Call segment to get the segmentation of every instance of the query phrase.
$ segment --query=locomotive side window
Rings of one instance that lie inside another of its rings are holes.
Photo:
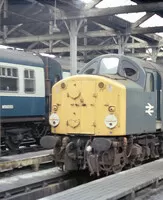
[[[148,72],[147,71],[146,80],[146,88],[145,88],[147,92],[153,92],[154,90],[154,75],[152,73]]]
[[[14,92],[18,91],[18,69],[14,68],[10,68],[0,67],[0,90],[3,91],[10,91]]]
[[[56,75],[54,78],[54,83],[56,83],[60,80],[61,80],[59,75]]]
[[[95,70],[96,69],[91,68],[93,69],[87,69],[89,70],[85,71],[85,74],[93,74]]]
[[[99,63],[95,62],[93,63],[88,67],[85,69],[87,70],[81,71],[81,74],[96,74],[97,72],[97,64]]]
[[[101,60],[99,73],[102,74],[117,74],[118,66],[119,62],[119,58],[113,57],[108,58],[110,57],[106,58],[104,58]]]
[[[122,63],[122,67],[125,78],[126,77],[134,81],[138,80],[139,72],[138,74],[138,69],[131,63],[125,60],[123,60]]]
[[[35,75],[34,70],[24,70],[24,88],[25,86],[24,91],[27,93],[34,93],[35,91]]]

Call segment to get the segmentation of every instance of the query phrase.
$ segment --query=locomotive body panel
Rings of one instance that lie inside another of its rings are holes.
[[[146,92],[141,86],[134,82],[130,80],[117,80],[126,87],[126,135],[138,134],[145,133],[152,133],[156,131],[156,105],[156,101],[155,96],[156,98],[156,92]]]
[[[59,117],[60,124],[56,128],[52,128],[52,133],[67,134],[84,134],[97,136],[101,136],[126,135],[126,88],[121,84],[114,80],[103,77],[95,76],[80,75],[71,77],[59,82],[53,86],[52,91],[53,95],[52,100],[52,108],[58,106],[57,114]]]
[[[127,108],[126,113],[127,111],[126,128],[127,135],[137,134],[146,133],[152,133],[156,131],[156,123],[155,112],[154,108],[156,107],[155,102],[155,95],[153,95],[150,93],[144,92],[144,90],[138,90],[131,88],[133,89],[127,89],[127,96],[126,100]],[[152,113],[147,113],[149,105],[153,106],[152,107]]]

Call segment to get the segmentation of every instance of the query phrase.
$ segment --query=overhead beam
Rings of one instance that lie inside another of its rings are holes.
[[[137,53],[131,54],[133,53],[126,53],[125,51],[125,55],[130,56],[141,58],[146,58],[144,59],[149,58],[152,56],[150,54],[146,53]],[[87,56],[87,60],[91,60],[96,57],[101,55],[101,52],[100,54],[96,54],[90,55]],[[78,56],[77,59],[79,61],[84,60],[84,56]],[[159,52],[157,55],[157,57],[163,57],[163,52]],[[68,59],[70,57],[64,56],[63,59],[66,58]],[[107,52],[106,54],[108,54]]]
[[[145,15],[136,22],[133,24],[132,23],[130,29],[129,27],[130,32],[133,32],[131,31],[134,27],[135,28],[145,20],[151,16],[152,15],[154,14],[152,13],[147,13],[149,14]],[[93,23],[105,30],[110,31],[111,33],[111,34],[116,32],[111,28],[107,26],[93,21]],[[158,41],[162,38],[161,37],[155,34],[156,35],[152,34],[146,34],[146,37],[153,40]],[[120,20],[118,23],[121,24]]]
[[[29,50],[33,49],[37,44],[38,46],[38,42],[37,42],[30,44],[27,49]]]
[[[125,13],[146,12],[155,12],[162,11],[163,9],[163,2],[159,2],[157,3],[146,3],[135,5],[124,6],[108,8],[100,9],[96,8],[80,12],[72,12],[68,15],[62,16],[64,15],[57,16],[57,18],[58,20],[67,19],[87,18],[92,17],[96,17],[110,15],[121,14]]]
[[[20,32],[28,36],[29,37],[33,36],[34,35],[25,30],[22,29],[18,31],[20,31]],[[49,46],[49,43],[45,41],[39,41],[42,43],[47,46]]]
[[[7,32],[7,36],[11,34],[11,33],[15,31],[23,25],[24,24],[19,24],[15,26]]]
[[[100,23],[98,23],[94,21],[93,22],[93,23],[103,29],[108,31],[112,33],[115,33],[114,29]]]
[[[144,43],[149,44],[147,42],[139,38],[134,36],[130,36],[131,38],[140,43]]]
[[[96,45],[79,46],[78,46],[77,50],[80,51],[89,51],[106,50],[113,50],[113,49],[117,50],[119,49],[119,45],[114,44],[110,44],[108,45],[100,45],[102,46]],[[155,47],[163,47],[163,41],[161,42],[157,45],[153,45],[144,43],[127,43],[125,44],[125,48],[132,49],[148,48]],[[70,48],[68,47],[56,47],[51,51],[54,53],[69,52],[70,50]],[[35,49],[32,51],[47,52],[48,52],[48,48],[44,48],[46,49]]]
[[[159,26],[155,27],[150,27],[144,28],[136,27],[138,28],[133,28],[131,31],[132,34],[141,34],[152,33],[163,32],[163,26]]]
[[[27,49],[29,50],[34,48],[35,46],[39,44],[39,42],[35,42],[35,43],[30,44]],[[52,47],[61,42],[63,41],[60,40],[58,40],[52,43]],[[68,45],[69,47],[69,44]]]
[[[12,38],[0,39],[0,44],[9,44],[22,43],[39,42],[51,40],[58,40],[69,39],[69,35],[67,34],[54,34],[52,35],[43,35],[35,36],[31,35],[27,37],[20,37]],[[115,36],[118,34],[114,31],[98,30],[100,31],[90,31],[84,34],[84,33],[79,32],[78,37],[78,38],[91,37],[102,37]],[[135,28],[128,33],[129,34],[133,35],[149,33],[162,32],[163,30],[163,26],[158,26],[160,27],[156,27],[140,28]],[[121,35],[126,35],[126,33],[121,33]]]
[[[135,54],[129,53],[125,53],[125,55],[130,56],[132,56],[140,58],[149,58],[152,56],[147,53],[133,53]],[[96,57],[102,55],[100,54],[95,54],[97,55],[93,54],[95,55],[89,55],[87,56],[87,60],[90,60]],[[77,58],[78,62],[80,60],[84,60],[84,56],[78,56]],[[159,52],[157,55],[157,57],[163,57],[163,52]],[[65,56],[62,58],[70,58],[66,56]],[[107,52],[106,54],[108,54]]]
[[[162,39],[162,37],[156,34],[144,34],[145,38],[151,39],[152,41],[155,40],[153,41],[158,41]]]
[[[163,2],[159,2],[157,3],[145,3],[136,5],[124,6],[117,7],[107,8],[102,9],[94,8],[88,10],[84,10],[79,12],[72,11],[67,14],[63,13],[61,10],[57,13],[56,18],[56,20],[78,19],[81,18],[92,18],[102,16],[112,16],[116,14],[128,13],[139,12],[158,12],[163,10]],[[49,13],[45,13],[44,15],[44,19],[37,19],[29,17],[21,16],[19,18],[15,19],[13,17],[11,18],[7,18],[1,22],[5,25],[16,25],[20,23],[26,24],[27,23],[43,23],[47,25],[49,18]],[[15,14],[15,13],[10,11],[10,13]]]

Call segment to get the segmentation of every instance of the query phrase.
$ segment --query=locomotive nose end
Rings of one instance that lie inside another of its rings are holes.
[[[41,146],[46,149],[50,149],[54,148],[57,142],[57,138],[54,136],[45,136],[41,138],[40,143]]]

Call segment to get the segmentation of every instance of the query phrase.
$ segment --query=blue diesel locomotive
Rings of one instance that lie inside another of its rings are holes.
[[[14,151],[19,148],[20,144],[24,141],[28,141],[29,138],[34,138],[38,144],[41,137],[49,132],[48,118],[50,109],[51,89],[52,85],[56,82],[62,79],[62,70],[60,64],[52,58],[34,55],[30,53],[19,51],[7,50],[1,49],[0,52],[0,125],[1,143],[10,149]]]

